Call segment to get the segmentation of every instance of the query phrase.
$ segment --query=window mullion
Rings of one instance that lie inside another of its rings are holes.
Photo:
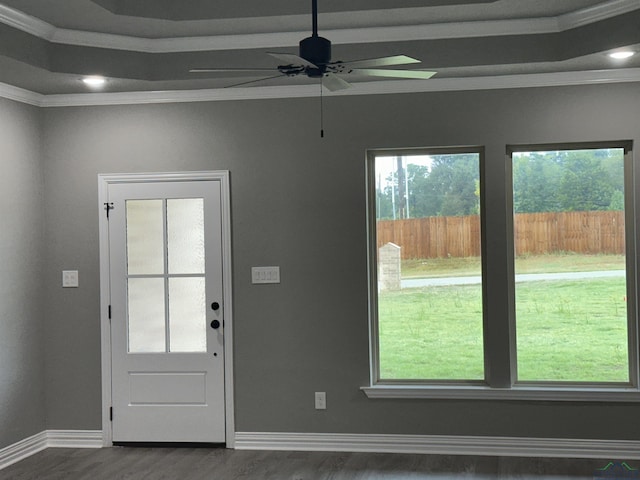
[[[490,161],[483,161],[481,171],[481,182],[484,186],[482,192],[481,213],[482,225],[484,304],[484,324],[485,360],[486,381],[489,386],[495,388],[510,388],[516,379],[515,311],[513,267],[514,263],[513,228],[511,188],[511,175],[510,158],[507,154],[506,168],[502,162]],[[487,159],[503,157],[504,153],[497,150],[486,152]]]
[[[626,249],[627,300],[629,371],[631,384],[636,388],[640,386],[639,357],[638,318],[638,297],[637,293],[638,275],[637,263],[640,250],[640,225],[636,220],[636,212],[640,212],[640,195],[636,194],[636,186],[640,185],[640,169],[635,167],[631,149],[631,145],[627,145],[624,152],[625,186],[625,222],[626,226],[625,235]]]

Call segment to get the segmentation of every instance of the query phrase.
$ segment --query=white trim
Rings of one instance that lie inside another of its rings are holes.
[[[224,318],[225,342],[225,414],[226,442],[227,448],[235,448],[235,428],[234,373],[233,332],[233,324],[232,265],[231,211],[230,171],[218,172],[221,185],[221,210],[222,232],[223,293],[225,309]]]
[[[515,19],[429,24],[414,26],[395,26],[334,29],[324,31],[323,35],[332,39],[333,44],[363,43],[439,39],[456,37],[463,38],[510,35],[556,33],[608,19],[640,8],[636,0],[611,0],[601,4],[553,17],[543,18]],[[71,45],[153,53],[165,53],[283,47],[296,45],[300,39],[308,36],[308,32],[275,32],[252,34],[202,36],[196,37],[150,38],[75,30],[60,28],[12,8],[0,4],[0,22],[51,42]]]
[[[47,448],[47,432],[42,432],[8,446],[0,450],[0,470],[1,470],[15,463],[39,452]]]
[[[0,98],[4,98],[35,106],[42,106],[45,96],[25,89],[2,83],[0,83]]]
[[[40,107],[54,107],[153,104],[250,100],[313,97],[318,95],[317,85],[305,85],[216,89],[159,91],[141,92],[101,93],[43,95],[6,84],[0,83],[0,97]],[[355,83],[351,89],[325,94],[329,96],[369,95],[453,91],[522,88],[640,82],[640,68],[619,69],[494,76],[451,78],[432,78],[427,81],[419,80],[399,80]]]
[[[43,39],[50,40],[57,29],[56,27],[48,23],[37,18],[2,4],[0,4],[0,23],[7,25]]]
[[[365,82],[355,83],[352,88],[325,94],[330,96],[368,95],[452,91],[521,88],[580,85],[606,83],[640,82],[640,68],[600,70],[570,72],[454,78],[434,78],[427,80],[404,80]],[[314,97],[318,95],[318,85],[293,85],[289,86],[230,88],[222,89],[182,90],[165,91],[50,95],[42,96],[38,106],[47,107],[175,103],[248,100],[286,98]]]
[[[143,183],[171,182],[180,181],[202,181],[217,180],[221,181],[228,176],[229,172],[225,170],[223,171],[195,171],[173,172],[146,172],[134,173],[112,174],[98,174],[99,181],[106,187],[110,184]]]
[[[325,451],[342,452],[363,452],[419,454],[474,455],[540,457],[585,458],[609,458],[640,459],[640,441],[618,440],[535,438],[517,437],[423,435],[343,434],[304,433],[236,432],[236,449],[243,450]]]
[[[193,181],[220,180],[221,191],[223,278],[223,285],[225,312],[225,428],[226,444],[229,449],[235,446],[235,422],[233,368],[233,332],[231,242],[230,171],[205,171],[115,174],[98,174],[99,237],[100,261],[100,293],[101,315],[102,421],[103,433],[102,446],[113,446],[112,425],[110,419],[110,408],[112,404],[111,379],[111,352],[110,321],[108,317],[108,307],[110,303],[109,268],[108,221],[104,212],[104,205],[108,200],[108,188],[109,184],[152,182]]]
[[[108,221],[105,217],[105,203],[108,198],[108,182],[99,176],[98,189],[99,201],[98,205],[99,225],[99,267],[100,289],[100,313],[101,335],[101,362],[102,396],[102,416],[103,446],[112,446],[111,403],[111,337],[110,320],[107,315],[111,296],[109,276],[110,266],[110,259],[108,235]]]
[[[640,402],[640,390],[633,388],[579,388],[544,386],[539,387],[517,386],[501,389],[478,385],[443,386],[439,385],[377,385],[360,388],[370,399],[439,399],[498,400],[551,401],[591,402]]]
[[[263,48],[279,48],[290,47],[309,35],[307,31],[258,33],[151,39],[147,38],[64,29],[57,29],[49,40],[54,43],[87,47],[93,47],[153,54],[204,51],[237,50]],[[333,45],[360,43],[378,43],[459,38],[470,38],[517,35],[558,33],[562,31],[559,27],[559,17],[499,20],[441,23],[437,24],[388,26],[380,27],[365,27],[345,29],[324,29],[323,36],[330,38]]]
[[[636,0],[611,0],[604,3],[598,4],[579,10],[561,15],[557,18],[559,31],[563,31],[584,26],[611,18],[620,15],[631,12],[639,8],[638,4]]]
[[[280,48],[295,45],[303,38],[307,37],[309,32],[297,32],[220,35],[189,37],[163,38],[154,39],[121,35],[63,29],[57,29],[49,40],[54,43],[77,46],[103,48],[153,54],[204,51],[235,50],[262,48]],[[337,41],[331,43],[342,43]]]
[[[474,38],[519,35],[559,33],[557,16],[547,18],[538,18],[457,22],[433,24],[398,26],[356,28],[347,30],[324,30],[323,35],[331,40],[332,44],[377,43],[412,41],[421,40],[435,40],[461,38]]]
[[[101,448],[103,444],[102,432],[90,430],[47,430],[15,443],[0,450],[0,470],[31,456],[47,448]]]
[[[103,444],[103,431],[83,430],[47,430],[47,448],[102,448]]]

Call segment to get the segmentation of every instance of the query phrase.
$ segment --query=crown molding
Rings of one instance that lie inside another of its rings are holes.
[[[150,53],[167,53],[288,47],[298,44],[301,38],[307,37],[309,33],[304,31],[234,35],[225,35],[152,39],[72,30],[58,29],[47,39],[54,43]],[[474,22],[464,22],[417,25],[324,30],[323,35],[331,39],[333,45],[343,44],[397,42],[414,40],[433,40],[444,39],[556,33],[560,31],[557,17],[547,18],[519,19]]]
[[[362,43],[480,37],[525,34],[535,34],[556,33],[597,22],[639,9],[638,0],[609,0],[597,5],[554,17],[432,24],[327,30],[322,33],[331,38],[334,44]],[[300,38],[307,36],[309,32],[297,32],[202,36],[196,37],[148,38],[83,31],[59,28],[19,11],[0,4],[0,22],[51,42],[70,45],[152,53],[171,53],[191,51],[204,51],[283,47],[296,45]]]
[[[285,47],[298,44],[300,38],[308,36],[308,32],[265,33],[257,34],[225,35],[167,38],[160,38],[154,39],[72,30],[58,29],[48,40],[54,43],[77,46],[92,47],[148,53],[173,53],[203,51],[232,50],[237,50],[259,48],[272,48]]]
[[[41,94],[7,84],[0,83],[0,98],[3,98],[35,106],[43,106],[45,96]]]
[[[557,18],[560,31],[576,28],[605,20],[620,15],[631,12],[640,8],[639,2],[632,0],[609,0],[609,1],[562,15]]]
[[[58,28],[48,23],[2,4],[0,4],[0,23],[4,24],[41,38],[48,40],[52,37],[57,29]]]
[[[313,97],[318,95],[317,85],[305,85],[192,90],[183,90],[135,92],[43,95],[0,83],[0,96],[40,107],[70,107],[112,105],[178,103],[255,100]],[[351,89],[324,94],[328,96],[368,95],[504,89],[640,82],[640,68],[583,71],[459,78],[433,78],[428,81],[416,80],[401,80],[355,83]]]

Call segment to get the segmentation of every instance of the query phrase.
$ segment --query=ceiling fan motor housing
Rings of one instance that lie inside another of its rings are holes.
[[[299,45],[300,57],[301,57],[319,67],[317,75],[312,75],[316,72],[308,72],[309,76],[322,76],[325,70],[325,66],[331,61],[331,43],[328,39],[318,36],[311,36],[300,41]]]

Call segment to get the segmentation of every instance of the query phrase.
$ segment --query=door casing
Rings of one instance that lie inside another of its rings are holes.
[[[222,262],[223,268],[222,277],[225,330],[224,368],[225,380],[225,414],[226,444],[227,448],[235,448],[235,426],[233,372],[233,320],[231,246],[230,192],[230,175],[228,171],[200,171],[194,172],[146,173],[120,174],[98,174],[99,203],[100,295],[102,399],[102,421],[103,447],[113,446],[111,416],[112,397],[111,388],[112,381],[111,368],[111,333],[109,313],[110,298],[109,245],[109,227],[107,215],[108,188],[110,184],[135,183],[154,183],[184,181],[192,181],[215,180],[220,182],[221,192],[222,252]]]

